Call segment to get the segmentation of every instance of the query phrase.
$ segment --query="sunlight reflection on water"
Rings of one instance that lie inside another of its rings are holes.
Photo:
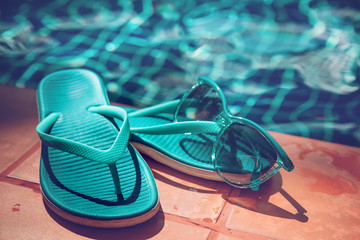
[[[102,1],[90,5],[81,0],[65,2],[56,0],[48,3],[25,2],[19,7],[9,5],[0,10],[0,68],[4,74],[0,78],[0,83],[35,88],[43,76],[58,69],[79,67],[93,70],[103,77],[113,100],[140,106],[145,106],[177,98],[191,86],[199,75],[206,75],[217,81],[227,95],[230,106],[238,115],[249,118],[273,130],[360,146],[359,129],[360,110],[359,77],[360,67],[359,52],[360,8],[329,0],[240,1],[234,0],[212,1]]]

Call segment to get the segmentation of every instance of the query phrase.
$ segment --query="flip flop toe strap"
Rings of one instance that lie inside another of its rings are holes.
[[[49,131],[62,114],[60,113],[51,113],[40,122],[36,128],[36,130],[40,138],[47,146],[73,154],[80,156],[87,159],[101,163],[108,164],[114,182],[116,195],[121,193],[119,177],[116,166],[116,161],[120,160],[123,153],[127,146],[130,134],[130,128],[127,116],[127,112],[122,108],[111,106],[97,106],[95,107],[90,107],[88,110],[93,113],[97,113],[105,116],[117,118],[123,120],[122,125],[114,142],[110,148],[106,150],[97,149],[85,144],[61,137],[49,134]]]

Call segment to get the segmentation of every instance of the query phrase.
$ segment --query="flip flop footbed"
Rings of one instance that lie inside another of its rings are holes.
[[[42,143],[42,155],[40,171],[41,188],[47,202],[51,203],[51,207],[63,212],[65,216],[73,216],[71,220],[83,218],[87,225],[106,227],[106,221],[111,227],[132,225],[146,220],[156,213],[158,206],[158,196],[156,186],[150,170],[142,158],[129,143],[127,148],[116,163],[120,181],[121,194],[114,194],[114,183],[108,165],[92,161],[76,155],[46,146]],[[122,123],[119,119],[116,124],[113,119],[88,111],[88,107],[95,106],[108,105],[108,100],[100,79],[94,74],[85,70],[64,70],[50,75],[41,82],[38,92],[39,111],[41,120],[54,111],[61,115],[52,128],[50,134],[72,140],[98,149],[105,150],[110,148],[114,142]]]

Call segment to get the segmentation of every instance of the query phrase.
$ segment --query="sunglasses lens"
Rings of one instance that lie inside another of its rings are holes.
[[[227,181],[237,186],[244,186],[255,180],[266,179],[267,174],[277,161],[277,155],[275,151],[268,141],[256,130],[251,127],[238,123],[233,123],[226,129],[220,137],[215,150],[215,158],[214,163],[216,171]]]
[[[192,91],[187,97],[181,104],[175,117],[176,121],[186,121],[195,119],[198,120],[212,120],[223,110],[221,97],[219,95],[213,88],[205,84],[201,84],[192,90]]]

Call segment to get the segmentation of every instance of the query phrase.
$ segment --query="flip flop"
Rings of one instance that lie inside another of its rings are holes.
[[[110,106],[105,89],[100,78],[89,70],[72,69],[59,71],[49,75],[40,82],[37,95],[39,113],[41,121],[37,127],[37,131],[42,141],[40,172],[40,184],[45,204],[58,215],[70,221],[83,225],[106,228],[131,226],[146,221],[156,214],[159,208],[158,194],[155,182],[151,171],[141,156],[128,141],[129,137],[129,124],[126,111],[118,107]]]
[[[260,126],[248,119],[232,116],[227,108],[225,96],[215,82],[205,77],[200,77],[196,85],[180,99],[139,110],[127,109],[131,128],[130,140],[137,150],[170,167],[188,174],[205,179],[220,181],[224,181],[235,187],[258,189],[259,185],[267,180],[272,176],[282,167],[290,172],[294,167],[291,161],[279,144]]]

